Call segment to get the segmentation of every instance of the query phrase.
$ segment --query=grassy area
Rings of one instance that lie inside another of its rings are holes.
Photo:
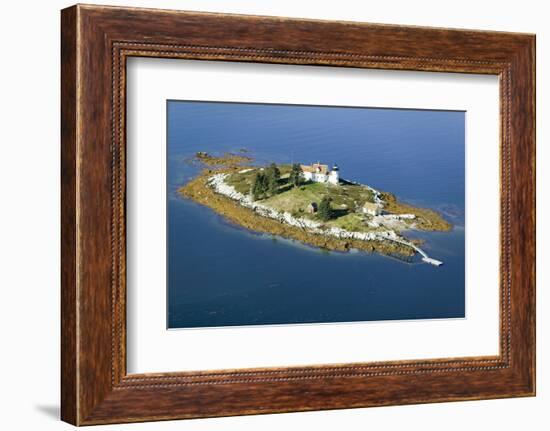
[[[279,165],[281,177],[277,194],[262,200],[262,203],[279,210],[306,217],[315,218],[315,216],[307,213],[307,206],[313,202],[319,204],[324,196],[329,196],[332,201],[331,205],[335,211],[335,218],[341,218],[359,210],[365,202],[373,202],[373,193],[367,188],[359,185],[343,184],[336,186],[326,184],[309,182],[297,187],[292,187],[288,182],[291,165]],[[254,178],[260,168],[254,168],[245,172],[233,173],[226,179],[227,183],[232,186],[239,192],[245,194],[249,193]],[[345,218],[349,224],[352,219],[357,226],[360,217]]]
[[[323,196],[326,192],[327,186],[323,184],[315,183],[311,183],[299,187],[291,188],[283,192],[262,201],[265,204],[281,211],[286,211],[292,213],[301,212],[305,213],[308,205],[313,202],[319,203]]]
[[[241,173],[238,172],[231,174],[226,180],[227,183],[235,188],[239,192],[243,194],[249,194],[250,190],[253,179],[259,169],[253,169],[247,172]],[[247,170],[252,168],[245,168],[242,170]]]
[[[328,226],[341,228],[349,231],[364,232],[371,232],[377,230],[365,224],[365,216],[359,213],[349,213],[342,216],[336,218],[326,223]]]
[[[373,194],[370,189],[359,185],[341,185],[336,187],[330,186],[327,187],[328,196],[332,199],[332,206],[336,209],[340,209],[344,205],[351,211],[362,208],[365,202],[373,202]]]
[[[231,174],[226,180],[227,183],[235,188],[239,192],[243,194],[249,194],[254,178],[261,168],[253,167],[244,167],[241,171]],[[291,167],[290,165],[278,165],[281,175],[279,193],[283,192],[289,188],[288,184],[288,178]]]

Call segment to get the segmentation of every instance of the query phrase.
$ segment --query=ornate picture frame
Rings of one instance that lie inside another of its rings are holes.
[[[62,10],[61,30],[62,210],[62,312],[61,415],[64,422],[81,425],[377,406],[527,396],[535,396],[535,35],[524,34],[369,24],[82,5]],[[146,57],[377,69],[488,74],[500,77],[500,184],[500,352],[498,356],[300,366],[139,374],[126,373],[126,60],[131,57]]]

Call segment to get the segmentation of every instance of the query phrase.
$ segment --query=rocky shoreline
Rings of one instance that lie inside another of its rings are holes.
[[[334,230],[333,235],[329,235],[317,226],[316,222],[310,220],[298,221],[290,214],[283,215],[272,213],[261,204],[250,202],[241,194],[223,182],[224,186],[217,175],[225,175],[238,171],[236,165],[218,169],[205,169],[196,177],[177,190],[180,194],[210,208],[234,224],[256,232],[279,236],[289,239],[296,240],[308,245],[334,251],[346,252],[353,249],[408,258],[417,254],[414,249],[399,242],[389,241],[381,236],[371,239],[370,235],[358,231],[357,235],[344,231]],[[291,223],[284,223],[280,220],[284,220]],[[219,180],[212,180],[213,176]],[[241,201],[247,205],[242,205]]]

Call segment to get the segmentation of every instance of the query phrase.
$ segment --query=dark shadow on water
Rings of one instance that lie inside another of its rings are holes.
[[[35,409],[44,415],[50,417],[48,418],[59,420],[60,418],[60,407],[57,405],[37,405],[36,404]]]

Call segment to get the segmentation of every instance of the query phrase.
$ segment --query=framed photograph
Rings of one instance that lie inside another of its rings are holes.
[[[62,10],[62,401],[62,420],[83,425],[528,396],[535,395],[535,35],[81,5]]]

